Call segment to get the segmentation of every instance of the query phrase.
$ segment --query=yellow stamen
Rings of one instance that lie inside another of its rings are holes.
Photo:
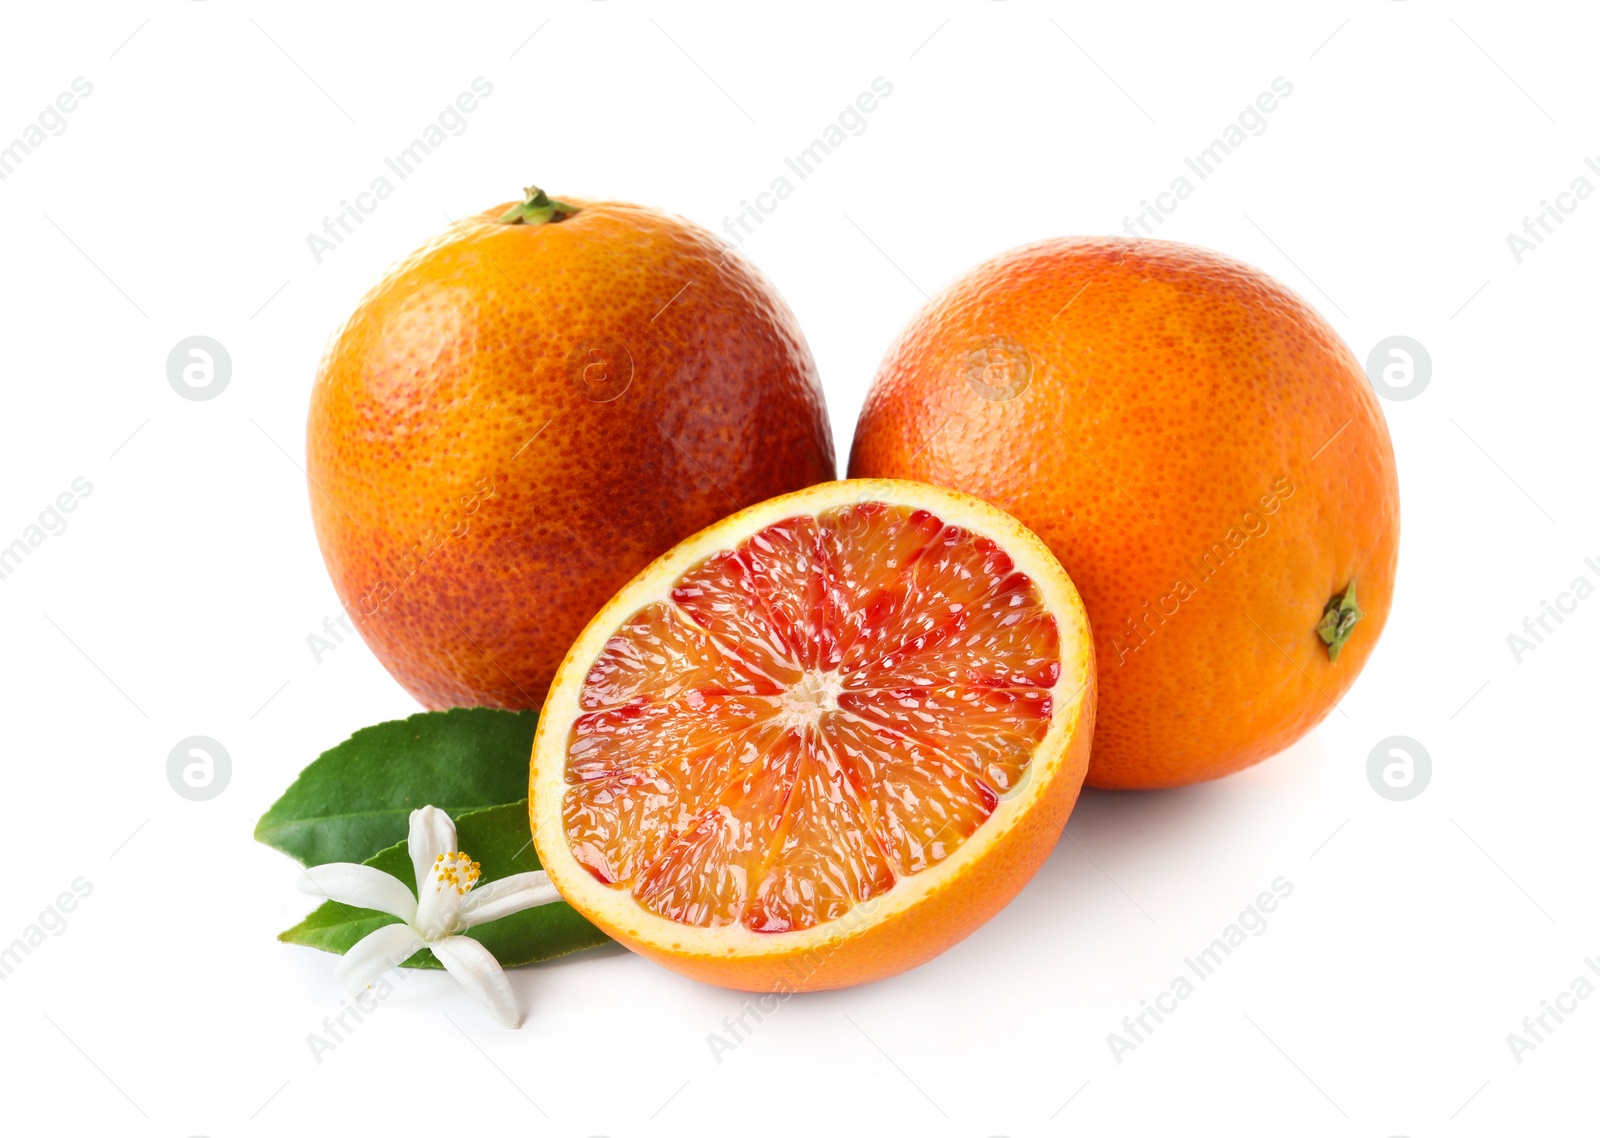
[[[481,864],[471,860],[465,852],[460,850],[438,855],[434,871],[436,890],[443,890],[447,885],[455,888],[459,895],[465,895],[474,885],[481,875]]]

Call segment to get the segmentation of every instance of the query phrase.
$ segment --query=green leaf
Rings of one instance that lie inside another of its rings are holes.
[[[468,930],[463,934],[482,942],[505,968],[526,964],[607,943],[608,938],[563,901],[532,908]],[[480,864],[483,882],[541,868],[531,842],[527,801],[462,814],[456,821],[459,847]],[[371,910],[354,908],[329,901],[322,904],[300,923],[278,935],[279,940],[338,953],[344,953],[360,939],[385,924],[398,923],[398,918]],[[412,884],[415,879],[406,841],[381,851],[364,862]],[[424,948],[404,963],[407,967],[442,968],[431,952]]]
[[[358,862],[407,837],[409,812],[430,803],[454,817],[472,810],[510,803],[527,796],[529,766],[538,713],[483,708],[457,708],[379,724],[361,730],[315,759],[258,822],[254,837],[309,865],[340,861]]]

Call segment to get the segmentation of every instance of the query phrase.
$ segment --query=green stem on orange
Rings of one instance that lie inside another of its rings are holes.
[[[1315,631],[1326,646],[1330,662],[1335,661],[1358,621],[1365,615],[1358,605],[1356,599],[1355,583],[1352,579],[1343,594],[1335,594],[1326,604]]]
[[[543,190],[536,186],[530,186],[525,189],[525,199],[501,216],[500,221],[509,224],[520,224],[539,225],[551,222],[557,222],[568,216],[578,212],[578,207],[549,197]]]

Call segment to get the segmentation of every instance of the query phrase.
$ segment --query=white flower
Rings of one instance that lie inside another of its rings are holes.
[[[403,881],[368,865],[332,862],[307,869],[300,883],[302,890],[347,905],[381,911],[399,917],[403,923],[383,926],[353,945],[343,956],[336,975],[353,995],[424,947],[429,948],[445,969],[465,986],[503,1027],[517,1028],[522,1020],[514,993],[498,961],[480,942],[458,934],[467,929],[529,908],[562,900],[544,871],[527,872],[492,881],[477,889],[480,866],[457,848],[456,827],[446,813],[430,805],[411,813],[408,845],[420,891],[417,898]]]

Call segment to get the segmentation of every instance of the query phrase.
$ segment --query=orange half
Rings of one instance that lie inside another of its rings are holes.
[[[744,509],[690,538],[646,568],[597,615],[570,650],[550,690],[534,741],[529,810],[540,861],[566,900],[616,940],[683,973],[711,983],[753,991],[799,991],[842,986],[887,976],[924,962],[976,929],[1017,894],[1047,856],[1071,811],[1087,769],[1094,703],[1093,641],[1078,592],[1048,548],[1014,518],[975,498],[911,481],[860,480],[825,483]]]

